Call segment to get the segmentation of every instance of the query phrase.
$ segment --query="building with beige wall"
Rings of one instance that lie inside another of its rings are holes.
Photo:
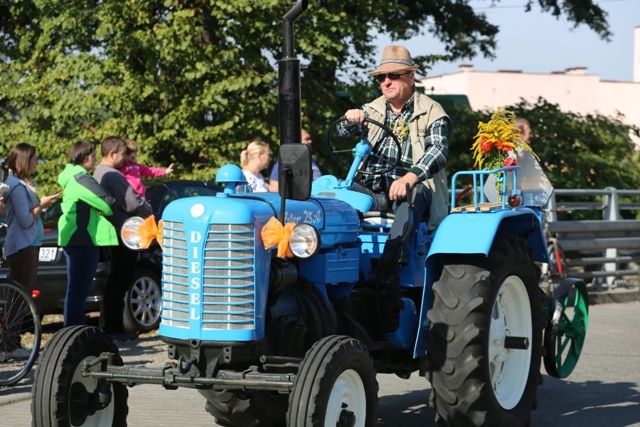
[[[561,110],[582,114],[599,114],[612,117],[622,114],[621,120],[626,124],[640,126],[640,25],[634,31],[633,82],[604,81],[597,75],[589,74],[587,69],[583,67],[569,68],[564,71],[547,74],[528,73],[517,70],[504,70],[496,72],[488,72],[476,70],[470,65],[460,66],[457,72],[420,79],[416,86],[423,86],[425,94],[451,95],[462,94],[468,97],[471,107],[475,110],[488,109],[493,110],[501,106],[516,104],[522,99],[534,103],[541,97],[551,103],[558,104]]]

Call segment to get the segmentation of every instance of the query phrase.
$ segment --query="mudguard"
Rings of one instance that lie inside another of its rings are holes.
[[[439,279],[441,268],[439,255],[467,254],[472,255],[488,255],[495,238],[499,235],[518,235],[529,236],[529,247],[533,250],[535,261],[547,263],[549,259],[540,220],[536,212],[530,208],[523,207],[515,209],[502,209],[489,212],[468,212],[452,213],[445,218],[438,228],[428,254],[426,264],[427,277],[423,291],[418,333],[416,339],[414,350],[414,357],[418,358],[426,355],[426,345],[430,323],[426,313],[432,308],[433,300],[432,285]]]
[[[548,262],[548,256],[541,224],[537,215],[531,208],[520,208],[518,209],[505,209],[480,213],[455,213],[448,215],[438,228],[429,251],[428,257],[438,254],[488,254],[496,235],[510,235],[515,234],[529,236],[529,246],[535,251],[535,261],[540,262]]]

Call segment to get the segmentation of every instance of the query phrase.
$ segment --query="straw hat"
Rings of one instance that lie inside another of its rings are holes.
[[[409,51],[404,46],[396,45],[389,45],[384,48],[380,64],[377,69],[369,73],[369,75],[374,76],[379,74],[383,74],[396,71],[404,71],[402,70],[414,71],[418,69],[418,66],[414,64]]]

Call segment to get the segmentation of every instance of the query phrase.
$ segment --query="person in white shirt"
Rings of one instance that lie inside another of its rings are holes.
[[[247,148],[242,151],[240,157],[240,162],[243,174],[249,186],[253,192],[269,192],[269,187],[266,183],[261,173],[268,167],[271,161],[271,156],[268,144],[262,141],[254,141],[249,144]]]

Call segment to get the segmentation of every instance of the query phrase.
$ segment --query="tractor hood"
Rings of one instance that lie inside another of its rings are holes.
[[[197,224],[243,224],[252,225],[258,237],[263,226],[273,217],[277,218],[281,199],[278,193],[238,193],[234,194],[218,193],[216,197],[195,197],[179,199],[169,204],[163,213],[163,221]],[[321,248],[328,248],[337,245],[355,242],[358,236],[359,222],[358,214],[348,203],[335,199],[326,197],[315,197],[306,201],[286,200],[284,222],[297,224],[306,223],[315,227],[322,237]]]

